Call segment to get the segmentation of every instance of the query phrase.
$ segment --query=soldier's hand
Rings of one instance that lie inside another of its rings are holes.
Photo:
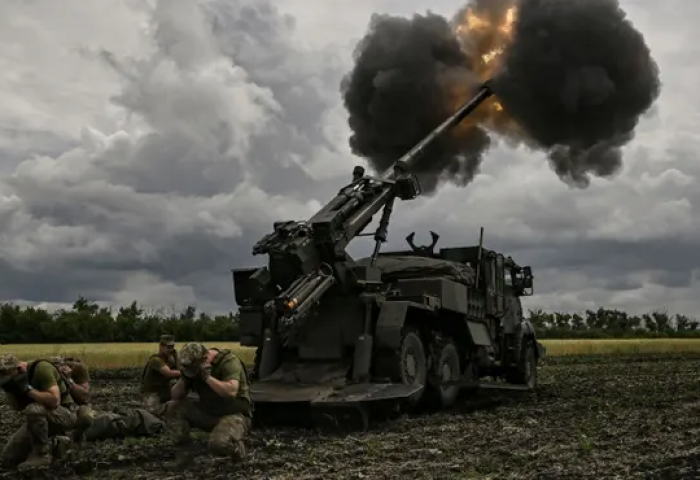
[[[210,378],[211,374],[211,364],[207,363],[200,368],[199,376],[201,380],[205,382]]]
[[[19,387],[20,391],[25,392],[29,391],[32,387],[29,383],[28,376],[26,373],[22,373],[24,374],[17,375],[13,380],[15,384]]]

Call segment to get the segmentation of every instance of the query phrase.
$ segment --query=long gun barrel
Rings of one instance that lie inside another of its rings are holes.
[[[427,148],[442,135],[453,128],[460,123],[486,100],[494,94],[490,87],[489,82],[485,82],[480,87],[474,97],[461,106],[454,114],[447,119],[410,150],[396,162],[404,164],[406,168],[410,169],[411,164],[424,153]],[[384,178],[389,178],[393,176],[394,172],[390,170],[384,173]]]
[[[339,193],[306,222],[288,221],[275,223],[273,232],[263,237],[253,248],[253,255],[269,254],[269,265],[259,270],[250,278],[263,279],[277,293],[273,299],[266,303],[265,310],[274,317],[272,322],[290,327],[302,323],[313,307],[331,287],[343,279],[337,278],[336,263],[348,260],[345,250],[352,239],[363,235],[363,231],[379,211],[383,210],[378,227],[374,233],[375,246],[372,256],[372,264],[376,260],[382,243],[386,242],[389,222],[395,199],[408,200],[415,198],[420,194],[420,186],[417,179],[410,172],[411,165],[439,138],[458,124],[494,93],[486,82],[482,85],[474,96],[409,151],[396,161],[391,170],[378,177],[365,176],[363,167],[355,167],[352,182],[341,189]]]

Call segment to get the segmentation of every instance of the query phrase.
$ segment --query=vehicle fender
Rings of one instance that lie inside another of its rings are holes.
[[[382,302],[376,323],[375,334],[375,346],[381,348],[385,348],[394,350],[400,347],[402,336],[402,330],[411,309],[418,309],[431,311],[429,307],[410,301],[400,301],[386,301]]]

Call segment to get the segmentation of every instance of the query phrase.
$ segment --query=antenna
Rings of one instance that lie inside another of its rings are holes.
[[[479,287],[482,258],[483,246],[484,227],[482,226],[480,229],[480,234],[478,248],[478,252],[476,270],[476,279],[475,286],[477,290]]]

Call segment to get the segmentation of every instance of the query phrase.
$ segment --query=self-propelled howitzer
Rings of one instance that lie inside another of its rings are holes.
[[[352,181],[307,221],[275,222],[274,230],[254,245],[253,255],[268,255],[267,267],[233,270],[234,292],[239,306],[241,345],[257,347],[250,394],[260,414],[265,405],[301,403],[320,409],[354,405],[364,414],[363,405],[397,399],[416,404],[423,399],[429,378],[444,377],[436,391],[459,391],[459,383],[477,371],[477,358],[483,375],[495,372],[494,348],[500,349],[503,342],[495,337],[497,329],[480,322],[504,317],[503,285],[496,291],[495,286],[506,270],[519,278],[512,288],[511,297],[523,295],[532,282],[529,266],[524,269],[489,250],[470,248],[446,249],[448,259],[419,248],[398,257],[396,252],[379,252],[386,239],[395,199],[410,200],[420,195],[420,185],[409,169],[429,145],[460,122],[492,93],[487,84],[468,102],[395,163],[392,170],[379,177],[365,175],[363,167],[354,167]],[[533,330],[527,323],[505,328],[514,337],[503,362],[519,363]],[[358,236],[374,236],[375,245],[370,257],[357,261],[351,258],[345,248]],[[384,267],[408,257],[426,257],[425,279],[415,279],[416,262],[397,277]],[[455,371],[450,375],[432,372],[443,360],[440,353],[447,345],[459,358],[447,358]],[[511,319],[522,320],[518,301],[511,304]],[[380,211],[381,215],[375,232],[363,232]],[[478,266],[476,278],[470,271],[469,261]],[[480,272],[485,282],[474,282]]]

